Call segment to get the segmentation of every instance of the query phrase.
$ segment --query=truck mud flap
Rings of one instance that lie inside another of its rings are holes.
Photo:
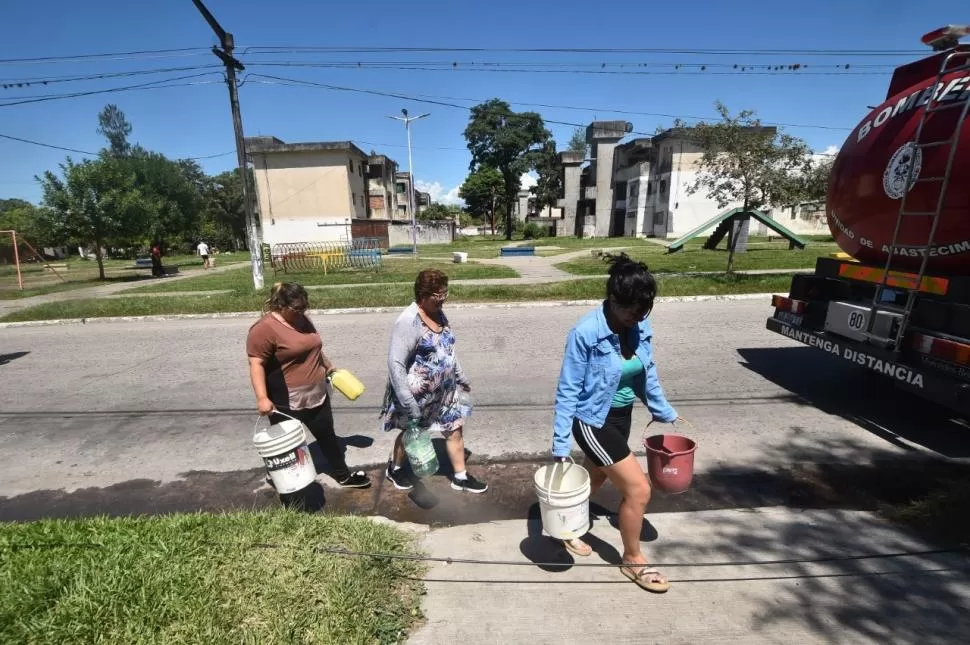
[[[767,319],[766,329],[829,354],[842,360],[885,376],[899,387],[947,408],[970,420],[970,384],[960,381],[929,367],[917,366],[899,361],[892,353],[860,342],[794,326],[772,317]]]

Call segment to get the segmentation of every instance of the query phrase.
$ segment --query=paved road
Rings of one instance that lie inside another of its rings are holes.
[[[168,483],[192,471],[235,472],[261,465],[249,442],[255,418],[243,351],[248,319],[111,323],[0,330],[0,441],[0,498],[43,489],[103,487],[143,478]],[[969,456],[966,429],[923,411],[917,400],[888,389],[884,381],[764,330],[768,302],[752,301],[662,303],[655,311],[656,349],[663,384],[678,411],[696,425],[698,470],[775,469],[800,460],[869,460],[884,454],[927,448],[955,457]],[[521,308],[455,308],[451,313],[463,362],[472,378],[477,407],[468,432],[468,445],[475,458],[544,454],[550,443],[551,412],[564,335],[586,306]],[[336,364],[351,368],[369,388],[354,404],[336,397],[336,416],[340,433],[351,437],[348,458],[352,464],[378,464],[386,459],[391,438],[379,431],[377,416],[385,378],[385,351],[394,313],[317,316],[327,348]],[[647,417],[638,409],[631,444],[639,443]]]

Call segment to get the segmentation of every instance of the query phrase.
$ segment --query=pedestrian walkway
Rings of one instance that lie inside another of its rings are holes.
[[[427,621],[408,640],[411,645],[520,643],[560,645],[567,643],[774,643],[793,645],[808,643],[961,643],[970,629],[970,581],[966,573],[970,560],[964,552],[935,553],[933,547],[871,513],[836,509],[810,510],[775,507],[658,514],[648,513],[641,537],[645,554],[671,581],[671,589],[664,595],[652,595],[625,578],[617,567],[587,567],[582,564],[620,563],[622,548],[614,518],[596,518],[589,542],[595,551],[589,558],[573,556],[541,533],[541,521],[535,512],[528,519],[506,520],[444,528],[424,533],[421,548],[430,557],[512,562],[516,564],[429,563],[423,609]]]

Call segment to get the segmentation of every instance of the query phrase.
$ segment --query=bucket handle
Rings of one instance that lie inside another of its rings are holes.
[[[545,483],[546,490],[552,490],[552,483],[553,473],[557,471],[556,466],[561,465],[562,461],[557,460],[553,468],[548,470]],[[569,466],[563,466],[563,468],[559,470],[558,483],[561,483],[562,478],[565,476],[565,470]],[[572,456],[568,454],[568,458],[571,463],[570,465],[575,466],[575,461]],[[558,485],[556,487],[558,490]]]
[[[254,431],[259,428],[260,422],[262,420],[269,417],[272,414],[278,414],[299,422],[303,425],[301,421],[290,415],[280,411],[274,408],[274,410],[269,415],[260,415],[258,416],[254,427]]]
[[[646,425],[643,435],[642,442],[645,446],[648,434],[649,427],[656,421],[652,418]],[[683,421],[692,431],[696,430],[692,423],[685,418],[679,416],[671,423],[675,423],[677,421]]]

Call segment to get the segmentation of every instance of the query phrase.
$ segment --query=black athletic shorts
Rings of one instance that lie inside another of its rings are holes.
[[[631,454],[628,444],[632,423],[632,405],[619,408],[611,408],[602,427],[599,429],[574,418],[572,431],[574,438],[586,456],[599,467],[610,466],[617,463]]]

